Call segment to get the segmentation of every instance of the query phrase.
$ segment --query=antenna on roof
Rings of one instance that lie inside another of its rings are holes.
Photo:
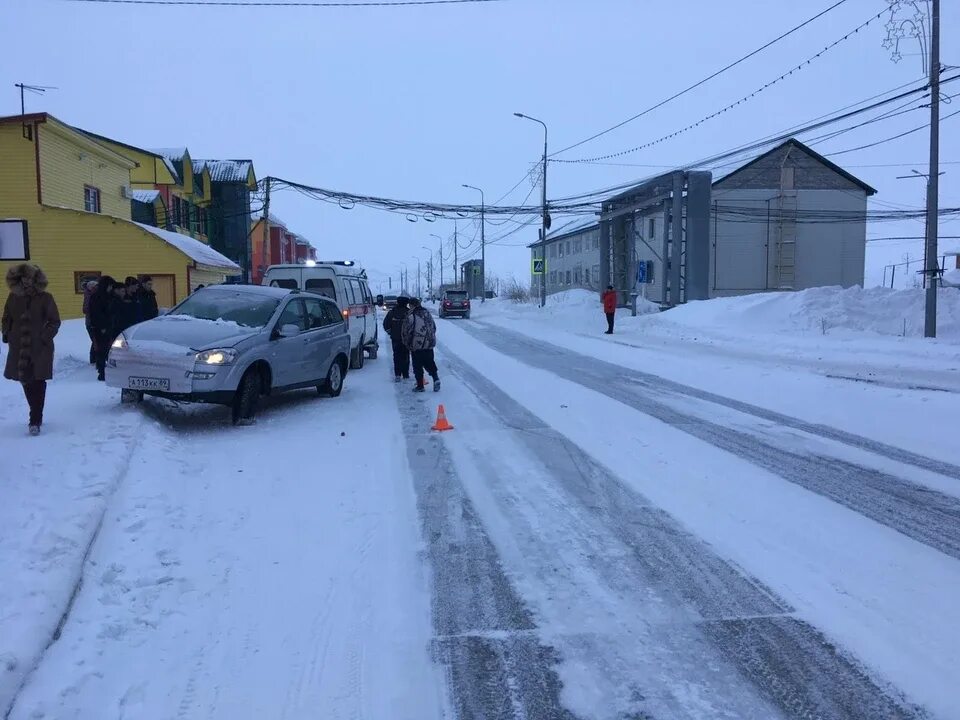
[[[48,90],[57,90],[58,88],[51,86],[46,86],[32,85],[21,83],[15,83],[15,87],[20,88],[21,110],[21,116],[25,117],[25,92],[31,92],[40,95],[45,93]],[[32,140],[32,131],[25,121],[22,124],[23,137],[28,140]]]

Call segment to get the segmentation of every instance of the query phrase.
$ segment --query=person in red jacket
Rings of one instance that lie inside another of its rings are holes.
[[[604,334],[613,334],[614,326],[615,313],[618,303],[618,298],[613,286],[609,285],[606,290],[602,295],[602,300],[604,312],[606,316],[608,324],[608,329]]]

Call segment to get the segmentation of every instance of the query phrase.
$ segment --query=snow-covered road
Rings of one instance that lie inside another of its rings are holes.
[[[0,387],[0,430],[9,438],[0,461],[0,572],[0,654],[0,709],[12,720],[79,718],[289,718],[591,720],[956,718],[960,713],[955,684],[960,655],[960,489],[960,465],[942,452],[954,412],[950,394],[826,378],[810,357],[792,372],[782,357],[709,352],[678,340],[647,351],[565,330],[532,327],[492,308],[471,321],[440,323],[442,393],[417,396],[391,382],[384,360],[349,375],[342,398],[330,400],[305,391],[273,399],[254,427],[233,429],[222,410],[153,401],[127,408],[93,381],[73,333],[51,389],[50,423],[41,438],[20,438],[20,390],[10,382]],[[440,400],[456,430],[442,435],[429,431]],[[929,376],[949,384],[949,370],[932,367]]]

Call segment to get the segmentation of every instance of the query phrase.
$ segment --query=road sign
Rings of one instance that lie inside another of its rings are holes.
[[[537,258],[532,260],[532,275],[541,275],[545,274],[545,260],[541,258]]]

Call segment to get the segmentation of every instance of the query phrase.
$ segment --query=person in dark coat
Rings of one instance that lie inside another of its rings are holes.
[[[82,310],[85,320],[85,326],[91,341],[89,356],[89,361],[92,366],[96,361],[95,338],[94,331],[90,323],[90,300],[97,287],[98,280],[89,280],[83,284],[82,288],[83,292],[83,299]]]
[[[112,334],[114,326],[114,306],[116,301],[115,288],[118,284],[111,276],[104,276],[99,279],[97,288],[91,297],[89,307],[88,322],[94,333],[94,340],[98,380],[105,381],[105,366],[110,347],[115,338]]]
[[[394,364],[395,381],[399,382],[403,379],[410,379],[410,351],[404,343],[402,336],[402,328],[408,313],[408,297],[401,296],[396,299],[396,306],[387,313],[383,323],[384,330],[389,334],[392,344]]]
[[[413,392],[425,392],[424,372],[429,373],[433,380],[433,388],[436,393],[440,390],[440,381],[434,355],[434,349],[436,345],[436,325],[431,315],[418,298],[411,298],[409,302],[410,308],[402,327],[402,338],[405,346],[411,350],[416,385]]]
[[[153,282],[151,276],[143,276],[140,281],[140,288],[138,300],[140,307],[141,320],[150,320],[158,317],[159,313],[158,303],[156,294],[153,288]]]
[[[115,299],[112,309],[113,323],[112,334],[114,340],[123,332],[140,321],[140,310],[136,298],[136,286],[124,284],[116,284],[115,291]]]
[[[29,408],[29,431],[31,435],[39,434],[43,419],[46,391],[46,382],[53,378],[54,348],[54,339],[58,332],[61,322],[56,302],[50,293],[46,292],[48,279],[38,266],[30,264],[18,264],[10,268],[6,275],[6,282],[10,291],[2,315],[2,341],[10,347],[5,365],[4,377],[21,383]]]
[[[607,289],[602,295],[602,300],[604,312],[608,323],[608,328],[605,334],[613,334],[614,328],[615,314],[618,302],[618,296],[612,285],[608,285]]]

